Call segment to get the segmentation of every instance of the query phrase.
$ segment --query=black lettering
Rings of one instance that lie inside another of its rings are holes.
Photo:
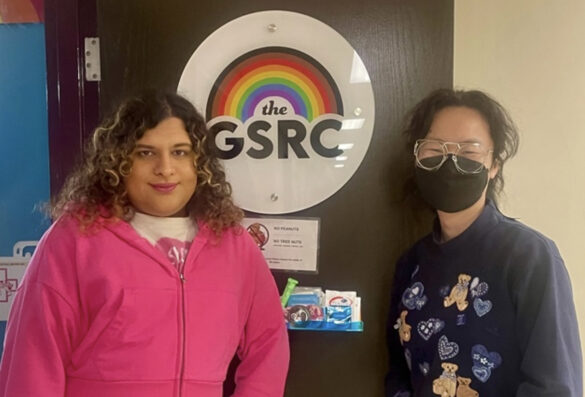
[[[309,156],[303,148],[301,143],[306,136],[306,130],[303,124],[296,120],[278,120],[278,158],[288,158],[288,145],[292,148],[298,158],[309,158]],[[293,130],[295,134],[291,136],[287,135],[289,130]]]
[[[342,128],[342,122],[334,119],[327,119],[323,120],[316,124],[311,133],[310,139],[311,145],[314,151],[318,154],[324,157],[330,158],[338,156],[342,154],[343,150],[339,149],[339,145],[332,148],[328,148],[324,146],[321,142],[321,136],[324,131],[328,129],[332,129],[338,131]]]
[[[274,101],[272,100],[270,100],[268,105],[263,106],[262,110],[262,114],[265,115],[269,115],[278,114],[278,107],[275,107],[274,105]]]
[[[251,123],[248,128],[248,135],[252,141],[261,145],[262,147],[261,149],[257,149],[252,147],[248,149],[246,153],[251,157],[257,159],[263,159],[268,157],[272,153],[273,149],[273,145],[271,140],[265,136],[260,134],[259,131],[267,132],[271,126],[267,121],[262,120],[258,120]]]
[[[286,106],[280,108],[274,105],[275,101],[271,100],[270,99],[269,104],[263,106],[262,109],[262,114],[265,115],[285,115],[287,114],[287,110]]]
[[[244,143],[244,139],[240,137],[229,137],[225,139],[226,145],[231,145],[231,149],[227,150],[223,150],[218,147],[214,139],[212,142],[212,144],[217,151],[219,158],[225,160],[234,158],[240,154],[243,149]],[[210,131],[215,138],[218,134],[223,131],[228,131],[232,133],[236,130],[237,126],[235,123],[230,122],[226,121],[222,121],[217,123],[210,127]]]

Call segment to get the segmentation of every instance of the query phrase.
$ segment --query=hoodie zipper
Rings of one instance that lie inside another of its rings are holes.
[[[183,383],[185,367],[185,356],[186,334],[186,325],[185,302],[185,291],[184,284],[186,281],[183,273],[183,269],[179,269],[179,276],[181,283],[181,298],[182,302],[181,306],[182,316],[181,342],[180,361],[180,370],[179,385],[178,396],[181,397],[182,395]]]

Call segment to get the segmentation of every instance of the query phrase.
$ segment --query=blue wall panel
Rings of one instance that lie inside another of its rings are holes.
[[[3,269],[8,269],[9,278],[15,278],[9,273],[17,267],[7,266],[7,262],[13,255],[13,245],[20,241],[38,240],[49,225],[49,220],[39,209],[49,198],[48,136],[47,115],[45,47],[44,24],[0,24],[0,260],[0,278],[7,274]],[[5,320],[7,309],[13,298],[13,291],[0,291],[0,321]],[[5,324],[0,323],[0,340],[3,340]],[[0,283],[3,288],[7,288],[5,283]],[[14,258],[17,262],[22,258]],[[2,348],[0,344],[0,356]]]

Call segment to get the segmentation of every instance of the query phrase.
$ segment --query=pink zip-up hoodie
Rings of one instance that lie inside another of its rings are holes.
[[[0,367],[0,396],[11,397],[188,397],[220,397],[228,366],[236,351],[241,361],[236,373],[236,390],[233,397],[282,397],[289,359],[288,340],[276,285],[262,255],[245,230],[226,230],[219,240],[207,226],[201,225],[188,253],[182,276],[163,254],[138,235],[128,223],[121,221],[115,223],[101,222],[102,228],[82,233],[74,219],[65,217],[56,222],[41,239],[16,295],[8,321],[4,353]]]

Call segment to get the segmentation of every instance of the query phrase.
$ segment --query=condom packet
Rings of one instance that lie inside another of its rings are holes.
[[[297,304],[299,305],[287,306],[284,310],[285,321],[295,327],[305,327],[311,324],[314,326],[318,326],[318,324],[323,322],[324,318],[324,312],[322,307],[317,305],[307,305]]]
[[[351,327],[352,310],[352,306],[328,306],[325,308],[327,327],[330,328],[339,328],[343,329]]]
[[[319,287],[295,287],[291,294],[287,303],[287,306],[302,305],[311,305],[324,306],[324,295],[323,290]]]
[[[352,306],[355,301],[357,295],[355,291],[347,291],[325,290],[325,298],[326,306]]]
[[[325,310],[327,327],[332,328],[337,328],[342,329],[349,328],[351,324],[352,314],[352,306],[355,301],[357,295],[355,291],[347,291],[325,290],[325,299],[326,305]]]

